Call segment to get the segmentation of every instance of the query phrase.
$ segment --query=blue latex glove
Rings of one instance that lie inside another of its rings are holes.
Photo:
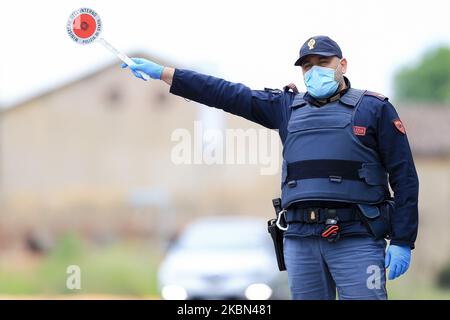
[[[132,58],[134,64],[129,66],[134,75],[138,78],[145,80],[142,76],[142,75],[137,72],[138,71],[144,72],[152,78],[157,80],[161,79],[162,72],[164,68],[164,67],[160,65],[146,59],[140,58]],[[123,63],[120,67],[124,68],[128,67],[127,63]]]
[[[400,276],[405,273],[408,269],[410,264],[411,256],[411,250],[409,246],[404,246],[390,245],[386,253],[385,260],[385,268],[389,267],[389,271],[388,280],[392,280]]]

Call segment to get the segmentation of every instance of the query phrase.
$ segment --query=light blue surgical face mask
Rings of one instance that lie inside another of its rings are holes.
[[[309,71],[304,74],[304,80],[308,93],[312,95],[314,98],[321,99],[327,98],[334,94],[339,86],[339,82],[335,79],[335,75],[336,69],[325,67],[317,66],[313,66]]]

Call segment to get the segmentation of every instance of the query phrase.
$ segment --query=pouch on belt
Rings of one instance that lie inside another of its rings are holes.
[[[376,239],[389,238],[391,232],[390,223],[390,215],[393,209],[393,201],[386,201],[378,205],[357,204],[360,214],[361,219],[366,226],[369,231]]]

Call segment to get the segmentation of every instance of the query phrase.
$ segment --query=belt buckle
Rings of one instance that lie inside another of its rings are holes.
[[[319,209],[317,208],[307,208],[307,223],[316,223],[319,219]]]

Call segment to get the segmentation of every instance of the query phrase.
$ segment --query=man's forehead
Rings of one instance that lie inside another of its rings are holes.
[[[313,54],[312,54],[305,57],[303,63],[309,62],[309,61],[318,59],[321,60],[330,60],[334,58],[336,56],[328,56]]]
[[[302,64],[303,65],[306,63],[312,63],[315,61],[330,61],[338,57],[334,56],[324,56],[317,54],[312,54],[307,56],[306,56],[303,61]]]

